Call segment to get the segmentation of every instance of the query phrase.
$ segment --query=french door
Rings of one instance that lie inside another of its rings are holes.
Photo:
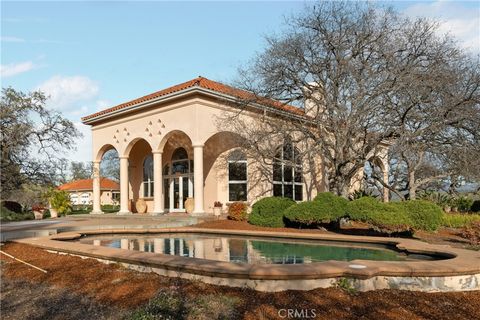
[[[193,197],[193,179],[191,175],[178,175],[180,176],[169,177],[164,179],[165,204],[165,208],[170,212],[185,212],[184,204],[187,197]]]

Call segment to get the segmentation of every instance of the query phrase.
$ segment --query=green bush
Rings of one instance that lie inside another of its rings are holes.
[[[120,207],[119,205],[102,205],[101,208],[102,211],[106,213],[114,213],[119,211]]]
[[[2,200],[0,206],[5,208],[12,212],[17,213],[22,213],[22,205],[19,203],[15,201],[10,201],[4,200],[3,202]]]
[[[266,227],[284,227],[283,214],[286,209],[291,206],[296,202],[289,198],[275,197],[268,197],[260,200],[255,203],[252,207],[252,211],[250,215],[248,220],[250,224]]]
[[[419,230],[434,231],[438,229],[441,225],[442,221],[443,211],[440,207],[433,203],[429,201],[423,200],[411,200],[407,201],[397,202],[392,203],[393,206],[397,206],[399,209],[404,211],[411,221],[411,225],[414,229]]]
[[[330,193],[320,193],[312,202],[301,202],[290,207],[284,211],[284,216],[288,221],[299,224],[308,226],[312,226],[320,224],[330,223],[338,220],[346,214],[346,209],[348,202],[348,200]]]
[[[476,222],[480,222],[480,215],[478,214],[453,214],[449,213],[451,214],[443,214],[441,221],[441,225],[445,227],[457,228],[461,228],[470,226],[472,223]]]
[[[230,205],[228,209],[228,219],[238,221],[246,221],[247,219],[247,204],[242,202],[235,202],[231,204]]]
[[[0,221],[15,221],[30,220],[34,219],[34,216],[32,212],[18,213],[16,213],[4,207],[0,207]]]
[[[380,231],[389,233],[410,231],[412,222],[411,221],[401,206],[395,205],[391,203],[384,203],[370,197],[362,197],[362,198],[352,201],[347,204],[347,215],[351,220],[364,222],[372,225],[376,229]]]
[[[474,202],[473,199],[469,198],[470,197],[460,196],[462,197],[455,198],[452,202],[452,207],[456,207],[460,212],[466,212],[470,211],[472,206]]]

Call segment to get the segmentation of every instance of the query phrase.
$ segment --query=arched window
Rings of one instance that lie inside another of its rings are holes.
[[[192,162],[188,160],[188,155],[187,151],[183,148],[179,148],[175,149],[172,155],[172,166],[171,170],[172,170],[171,174],[181,173],[180,174],[188,173],[192,172],[193,168]]]
[[[144,197],[153,197],[154,195],[154,191],[153,170],[153,157],[152,155],[148,155],[145,159],[143,165],[143,191]]]
[[[237,149],[233,151],[229,154],[228,161],[229,195],[229,201],[247,201],[247,160],[245,154],[241,151]]]
[[[303,201],[303,195],[302,166],[298,149],[293,147],[292,143],[286,142],[276,155],[273,162],[273,194],[274,196],[290,198],[296,201]]]

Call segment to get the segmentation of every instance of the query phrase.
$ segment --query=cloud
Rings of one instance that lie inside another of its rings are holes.
[[[75,76],[67,77],[56,75],[39,85],[36,89],[45,92],[50,98],[48,101],[48,105],[56,109],[70,110],[73,108],[78,107],[78,103],[90,100],[98,96],[99,88],[96,82],[85,76]]]
[[[31,61],[24,61],[26,62],[15,63],[4,65],[0,65],[0,75],[3,77],[9,77],[17,75],[31,70],[35,68],[35,64]]]
[[[480,15],[477,8],[466,7],[460,3],[447,1],[436,1],[431,3],[418,3],[408,7],[404,11],[405,14],[412,17],[425,17],[438,20],[440,22],[439,31],[442,35],[447,33],[458,39],[460,45],[475,52],[480,52]],[[471,6],[471,4],[467,4],[467,6]]]
[[[10,42],[21,43],[25,42],[25,39],[11,36],[2,36],[1,38],[0,36],[0,41],[5,42]]]

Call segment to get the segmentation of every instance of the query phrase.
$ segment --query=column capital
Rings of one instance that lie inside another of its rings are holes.
[[[205,145],[200,143],[198,144],[192,144],[192,147],[195,148],[203,148],[204,146]]]
[[[119,156],[119,159],[129,159],[129,157],[127,156]]]
[[[152,154],[163,154],[163,149],[162,151],[160,150],[154,150],[156,151],[152,151]]]

